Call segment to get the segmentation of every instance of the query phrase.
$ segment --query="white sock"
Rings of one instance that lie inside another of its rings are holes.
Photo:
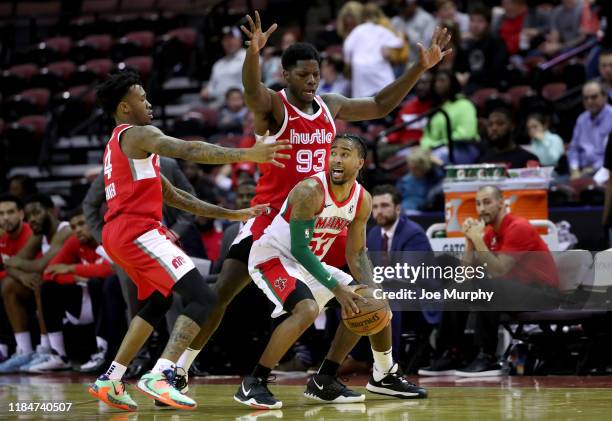
[[[3,357],[8,358],[8,345],[4,344],[0,344],[0,355],[5,356]]]
[[[183,368],[187,372],[195,359],[202,350],[198,350],[187,348],[182,354],[177,362],[177,367]]]
[[[394,364],[392,356],[392,348],[389,348],[389,350],[380,352],[372,349],[374,364],[373,376],[375,381],[379,381],[387,375],[390,371]]]
[[[105,374],[112,380],[121,380],[122,377],[127,369],[127,367],[114,361],[113,361],[108,369]]]
[[[60,330],[57,332],[49,332],[48,337],[50,344],[51,349],[57,352],[60,356],[65,357],[66,355],[63,334]]]
[[[159,373],[160,375],[164,371],[168,369],[173,369],[177,366],[176,365],[175,363],[167,359],[159,358],[151,371],[154,373]]]
[[[41,347],[50,348],[51,348],[50,341],[48,335],[49,334],[41,334],[41,338],[40,343]]]
[[[106,352],[108,349],[108,343],[104,338],[97,336],[96,338],[96,342],[98,350],[101,351],[103,351],[102,350]]]
[[[24,332],[19,332],[14,334],[17,346],[17,353],[29,353],[33,352],[30,331],[26,331]]]

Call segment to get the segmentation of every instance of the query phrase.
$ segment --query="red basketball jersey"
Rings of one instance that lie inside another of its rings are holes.
[[[335,123],[329,110],[320,96],[316,96],[314,100],[318,106],[318,110],[312,115],[307,114],[295,107],[288,101],[284,90],[277,93],[283,101],[285,111],[283,123],[279,131],[273,136],[274,140],[289,140],[292,146],[291,151],[282,151],[290,154],[292,158],[282,161],[286,168],[280,168],[270,164],[264,164],[260,165],[261,176],[256,187],[256,194],[251,205],[269,203],[274,209],[279,210],[289,193],[298,182],[321,171],[327,171],[331,144],[336,134]]]
[[[108,209],[105,215],[105,222],[109,222],[120,216],[127,216],[162,221],[162,188],[160,175],[159,158],[158,154],[152,154],[143,159],[132,159],[127,157],[121,149],[120,140],[121,133],[133,126],[127,124],[123,124],[116,127],[113,131],[112,136],[106,147],[103,158],[105,191]]]

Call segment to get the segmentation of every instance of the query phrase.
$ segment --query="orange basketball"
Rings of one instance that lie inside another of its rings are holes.
[[[347,318],[343,318],[344,325],[352,332],[361,336],[369,336],[377,333],[384,329],[389,322],[391,316],[391,312],[387,301],[374,298],[373,294],[374,289],[370,287],[357,290],[356,293],[368,299],[368,303],[356,302],[360,310],[360,313]]]

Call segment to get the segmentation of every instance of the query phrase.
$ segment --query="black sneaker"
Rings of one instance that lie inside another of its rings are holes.
[[[234,397],[234,400],[238,402],[257,409],[278,409],[282,407],[282,402],[276,399],[268,388],[268,379],[258,378],[251,376],[245,376]]]
[[[188,382],[188,376],[183,368],[177,367],[174,373],[174,377],[170,379],[170,384],[176,388],[180,393],[185,394],[189,391]],[[170,406],[156,399],[154,401],[154,405],[158,407],[170,407]]]
[[[461,363],[458,358],[449,352],[445,352],[441,357],[437,359],[432,361],[430,365],[422,368],[418,370],[418,374],[422,376],[448,376],[455,375],[457,369],[461,367]]]
[[[305,397],[316,400],[331,403],[348,403],[363,402],[365,399],[365,395],[355,392],[339,381],[336,377],[328,375],[322,375],[316,374],[312,376],[307,384],[304,394]]]
[[[456,375],[460,377],[489,377],[500,376],[505,374],[500,363],[499,363],[491,356],[481,352],[469,365],[461,369],[456,370]]]
[[[379,381],[376,381],[372,375],[366,387],[367,390],[373,393],[391,396],[406,399],[418,399],[427,397],[427,391],[423,388],[411,383],[403,377],[401,372],[396,362],[386,376]]]

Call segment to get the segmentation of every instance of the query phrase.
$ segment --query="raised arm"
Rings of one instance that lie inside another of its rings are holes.
[[[349,226],[345,253],[348,264],[352,274],[359,283],[374,287],[373,276],[373,266],[367,254],[366,243],[366,236],[367,222],[370,216],[372,207],[372,199],[370,194],[364,190],[362,201],[359,212]]]
[[[260,163],[271,163],[284,169],[284,165],[276,159],[288,159],[290,155],[282,154],[281,150],[292,149],[287,140],[279,140],[274,143],[265,143],[262,139],[250,148],[227,148],[200,141],[186,141],[166,135],[153,125],[147,126],[135,126],[124,132],[122,136],[122,148],[130,157],[130,151],[136,153],[140,152],[155,153],[164,156],[192,161],[204,164],[222,164],[249,161]]]
[[[232,210],[224,208],[205,202],[186,192],[175,187],[161,174],[163,199],[165,204],[193,214],[210,218],[215,218],[239,221],[245,221],[251,218],[259,215],[267,211],[267,205],[260,205],[250,208],[238,210]]]
[[[352,99],[336,94],[328,94],[322,95],[333,116],[343,120],[352,121],[358,121],[376,119],[384,117],[396,108],[411,90],[423,73],[440,62],[445,56],[451,53],[452,49],[444,50],[451,38],[446,28],[442,29],[438,27],[435,31],[429,48],[425,49],[422,45],[418,43],[419,53],[419,61],[409,68],[396,80],[384,88],[373,97]]]

